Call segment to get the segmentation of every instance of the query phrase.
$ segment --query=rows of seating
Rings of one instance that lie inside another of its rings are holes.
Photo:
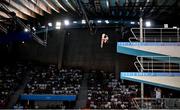
[[[80,87],[81,80],[82,78],[82,74],[81,70],[77,69],[64,69],[58,70],[55,65],[51,65],[47,68],[44,68],[35,72],[33,72],[33,75],[32,75],[30,80],[27,84],[25,88],[25,94],[47,94],[64,95],[77,95],[79,91]]]
[[[104,73],[103,71],[99,72],[93,71],[90,75],[88,81],[88,93],[87,108],[94,109],[128,109],[133,108],[132,98],[136,96],[138,89],[137,90],[137,85],[126,86],[119,81],[115,79],[115,74],[113,73]]]
[[[1,89],[0,94],[0,108],[6,108],[9,101],[11,95],[13,95],[18,88],[22,82],[24,80],[22,80],[25,75],[25,70],[26,72],[27,67],[18,63],[10,65],[6,66],[8,65],[1,65],[0,68],[0,91]]]

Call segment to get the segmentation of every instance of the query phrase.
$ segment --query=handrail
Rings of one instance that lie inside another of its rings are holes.
[[[140,107],[137,102],[136,99],[135,101],[133,97],[132,100],[132,101],[136,108],[136,109],[140,109]]]
[[[138,67],[137,64],[140,64],[136,61],[135,60],[134,64],[136,68],[138,71],[139,72],[141,72]]]
[[[176,42],[180,42],[180,37],[179,33],[180,34],[179,30],[180,28],[143,28],[143,40],[141,41],[146,42],[153,42],[151,41],[158,42],[172,42],[172,41]],[[140,28],[131,28],[131,30],[130,30],[134,38],[135,39],[139,41],[140,41]],[[131,42],[132,37],[131,39],[130,37],[129,41]]]
[[[141,61],[137,58],[139,58],[137,55],[136,59],[138,63],[139,63],[141,68],[144,69],[142,63],[141,65]]]
[[[180,109],[180,106],[178,105],[177,107],[177,103],[178,104],[180,104],[180,98],[133,98],[134,102],[136,102],[139,107],[139,109]],[[142,105],[144,106],[141,106]]]
[[[137,70],[140,72],[141,71],[139,70],[143,70],[141,72],[148,71],[148,72],[161,71],[166,72],[164,71],[173,72],[180,72],[180,60],[174,59],[174,60],[171,58],[175,58],[177,57],[163,56],[137,56],[136,59],[137,61],[134,62],[134,64]],[[164,59],[161,61],[160,59],[158,60],[157,58],[168,58],[164,61]],[[138,66],[137,64],[139,64],[139,68]],[[141,69],[139,69],[140,67]]]

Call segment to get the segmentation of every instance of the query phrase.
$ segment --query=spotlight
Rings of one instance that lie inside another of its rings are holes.
[[[177,26],[173,26],[173,29],[177,29]]]
[[[77,24],[77,21],[73,21],[74,24]]]
[[[59,29],[61,28],[61,22],[56,22],[56,27],[54,28]]]
[[[64,20],[64,25],[68,26],[70,24],[69,21],[70,20]]]
[[[131,21],[130,24],[134,25],[136,23],[133,21]]]
[[[146,21],[145,25],[147,26],[145,27],[151,27],[151,22],[150,21]]]
[[[97,23],[102,23],[102,21],[100,20],[98,20]]]
[[[32,27],[33,31],[36,31],[35,27]]]
[[[43,26],[41,26],[42,29],[43,27],[43,29],[47,27]]]
[[[26,42],[22,41],[22,45],[23,44]]]
[[[105,23],[108,24],[109,24],[109,20],[105,20]]]
[[[82,24],[86,24],[86,21],[84,20],[82,20]]]
[[[52,23],[48,23],[48,26],[51,27],[52,27]]]
[[[29,31],[26,27],[24,30],[24,32],[28,32]]]

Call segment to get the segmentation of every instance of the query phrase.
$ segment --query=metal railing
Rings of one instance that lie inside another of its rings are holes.
[[[142,40],[144,42],[180,42],[180,28],[143,28],[143,39],[140,39],[140,28],[131,28],[131,31],[133,35],[134,36],[129,38],[130,43],[133,40],[140,41]]]
[[[180,72],[180,59],[176,58],[177,57],[163,56],[137,56],[136,59],[137,61],[134,62],[134,64],[136,68],[138,71],[139,72]]]
[[[180,109],[180,98],[142,98],[144,99],[140,98],[134,98],[133,100],[136,105],[136,108],[139,109]]]

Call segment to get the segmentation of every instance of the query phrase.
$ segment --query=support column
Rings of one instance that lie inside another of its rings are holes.
[[[59,46],[57,49],[58,53],[57,54],[57,62],[58,68],[59,70],[62,66],[63,58],[64,48],[65,36],[65,32],[64,31],[60,31],[55,33],[57,34],[59,38],[58,37],[59,43],[58,47]]]
[[[144,100],[143,102],[144,96],[144,83],[141,82],[141,108],[143,108],[143,104]]]
[[[140,8],[140,17],[139,21],[140,25],[140,42],[143,42],[143,25],[142,12],[142,8]],[[141,109],[143,109],[143,104],[144,100],[143,102],[144,96],[144,83],[141,82]],[[141,56],[140,61],[143,67],[143,59]],[[143,70],[141,67],[141,72],[143,72]]]
[[[143,20],[141,16],[139,20],[140,26],[140,42],[143,42]]]
[[[140,17],[139,21],[140,25],[140,42],[143,42],[143,21],[142,16],[143,12],[142,14],[143,10],[142,12],[142,7],[140,7]]]

